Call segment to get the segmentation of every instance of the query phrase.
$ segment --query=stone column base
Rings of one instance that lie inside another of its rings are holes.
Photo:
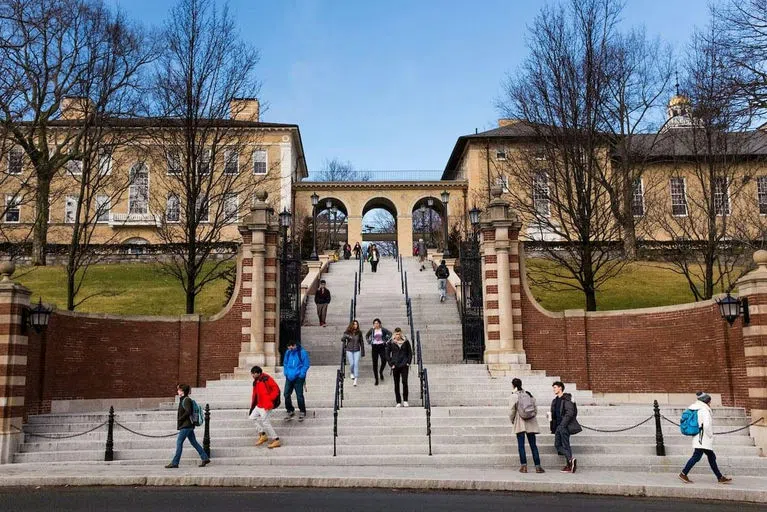
[[[751,437],[755,440],[755,445],[761,450],[760,456],[767,456],[767,426],[763,426],[759,425],[754,425],[749,428]],[[764,415],[755,414],[755,412],[760,412],[765,413],[765,411],[752,411],[751,416],[753,418],[757,418]]]
[[[23,442],[23,433],[11,429],[10,431],[0,432],[0,464],[8,464],[13,462],[13,455],[17,452],[19,447]]]
[[[484,362],[489,365],[502,364],[526,364],[526,356],[524,352],[510,352],[503,350],[486,350],[484,354]]]

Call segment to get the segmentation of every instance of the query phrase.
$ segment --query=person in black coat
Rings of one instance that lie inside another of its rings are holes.
[[[577,420],[577,406],[572,400],[572,395],[568,393],[564,393],[565,385],[560,381],[556,381],[552,386],[554,391],[555,397],[551,405],[551,410],[550,414],[551,418],[550,427],[551,433],[555,435],[555,447],[559,455],[565,456],[567,464],[560,472],[567,473],[575,473],[577,468],[577,460],[573,457],[570,442],[570,436],[581,432],[582,428]]]
[[[402,333],[401,329],[398,326],[394,331],[391,341],[387,344],[386,357],[393,373],[394,386],[396,403],[395,407],[409,407],[408,400],[408,382],[409,366],[412,362],[413,353],[411,344]],[[400,394],[400,379],[402,382],[402,394]]]

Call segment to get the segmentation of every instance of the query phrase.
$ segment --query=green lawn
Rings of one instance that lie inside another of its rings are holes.
[[[122,264],[95,265],[89,268],[80,296],[84,297],[95,293],[104,294],[93,297],[76,309],[81,312],[93,312],[132,315],[176,315],[185,313],[185,297],[180,283],[168,275],[161,273],[154,264]],[[17,269],[13,279],[32,290],[32,301],[37,302],[40,295],[44,302],[55,304],[60,309],[66,309],[66,274],[63,266],[51,266],[47,267],[22,267]],[[218,280],[206,286],[197,298],[196,307],[197,312],[204,315],[211,315],[221,310],[225,302],[226,280]]]
[[[693,302],[694,298],[684,277],[671,271],[671,265],[653,262],[637,262],[627,264],[620,275],[604,284],[597,292],[597,310],[614,310],[651,307]],[[580,290],[555,291],[536,286],[531,286],[533,294],[544,308],[553,311],[562,311],[566,309],[585,309],[585,296]],[[528,259],[527,264],[529,275],[531,270],[553,264],[543,259]]]

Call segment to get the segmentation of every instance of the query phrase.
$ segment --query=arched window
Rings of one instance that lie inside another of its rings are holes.
[[[166,221],[170,223],[176,223],[180,221],[180,204],[179,197],[176,193],[172,193],[167,197],[166,210]]]
[[[139,162],[132,167],[130,171],[130,177],[131,183],[129,191],[129,214],[148,214],[149,184],[148,168],[143,162]]]

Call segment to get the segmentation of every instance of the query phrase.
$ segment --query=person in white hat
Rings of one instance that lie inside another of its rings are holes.
[[[725,484],[730,483],[732,479],[723,475],[719,469],[716,460],[716,456],[713,450],[714,433],[712,412],[709,405],[712,398],[706,393],[701,391],[696,393],[697,399],[688,409],[693,411],[697,411],[697,416],[699,429],[699,433],[694,436],[692,443],[694,452],[684,468],[678,476],[684,483],[693,483],[687,476],[697,462],[699,462],[704,454],[706,455],[710,466],[717,478],[719,483]]]

